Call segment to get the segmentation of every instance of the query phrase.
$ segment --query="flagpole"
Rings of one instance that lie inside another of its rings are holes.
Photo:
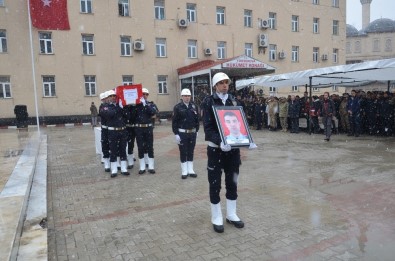
[[[27,1],[28,7],[28,12],[29,30],[30,46],[31,54],[32,74],[34,91],[35,105],[36,117],[38,134],[40,134],[39,116],[38,111],[37,93],[36,82],[35,72],[34,55],[33,45],[32,30],[31,18],[30,11],[30,0]]]

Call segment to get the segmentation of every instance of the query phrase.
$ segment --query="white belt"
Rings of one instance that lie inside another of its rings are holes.
[[[101,128],[103,129],[107,129],[109,127],[105,125],[102,125]]]
[[[133,126],[138,127],[149,127],[153,125],[151,124],[136,124]]]
[[[126,127],[135,127],[135,125],[133,124],[126,124]]]
[[[196,129],[178,129],[179,132],[184,133],[195,133],[196,131]]]
[[[115,131],[123,130],[126,128],[124,127],[108,127],[108,130],[117,130]]]
[[[209,147],[218,148],[219,148],[219,145],[218,145],[214,143],[209,141],[208,144]]]

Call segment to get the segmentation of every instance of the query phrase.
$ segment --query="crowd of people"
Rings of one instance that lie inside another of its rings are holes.
[[[325,134],[325,140],[329,141],[331,132],[338,134],[342,133],[352,136],[366,135],[389,136],[395,135],[395,95],[389,92],[378,92],[352,90],[350,94],[345,92],[341,95],[335,94],[330,95],[327,91],[321,96],[313,95],[311,101],[306,91],[302,98],[297,95],[288,95],[288,97],[281,97],[271,96],[266,98],[256,94],[252,91],[244,95],[238,94],[237,99],[243,107],[249,125],[257,130],[264,128],[274,131],[297,133],[302,129],[307,132]],[[300,119],[305,119],[307,123],[305,128],[300,128],[299,123]]]

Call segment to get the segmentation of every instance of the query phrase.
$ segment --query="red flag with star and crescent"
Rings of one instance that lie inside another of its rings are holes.
[[[30,11],[32,23],[34,27],[38,29],[49,30],[69,30],[70,28],[68,17],[67,6],[67,0],[30,0]]]

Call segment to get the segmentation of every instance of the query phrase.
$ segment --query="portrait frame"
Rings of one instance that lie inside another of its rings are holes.
[[[232,147],[248,147],[253,141],[247,121],[242,106],[213,106],[213,109],[218,128],[220,133],[221,139],[224,144],[228,144]],[[226,126],[230,124],[230,120],[233,120],[232,131]],[[239,132],[238,136],[233,134]],[[225,121],[225,117],[227,118]]]

